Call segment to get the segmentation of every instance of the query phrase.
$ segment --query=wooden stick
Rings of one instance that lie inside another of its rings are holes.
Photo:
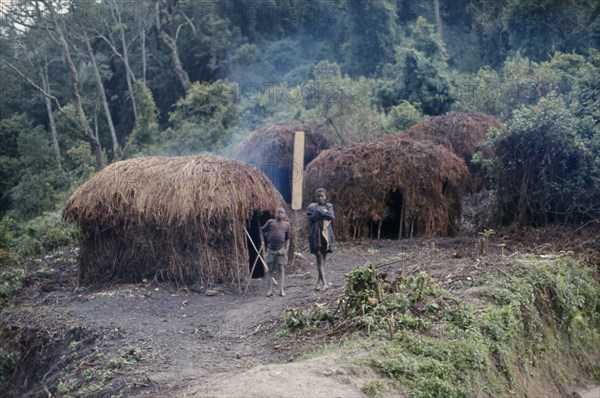
[[[244,227],[244,231],[247,236],[249,239],[253,247],[257,253],[258,258],[260,259],[264,269],[268,274],[268,266],[267,266],[265,261],[260,254],[260,252],[257,248],[253,240],[250,235],[245,226]]]
[[[400,215],[399,232],[398,239],[402,239],[403,229],[404,215],[405,203],[405,199],[406,198],[402,197],[401,210]]]
[[[234,245],[235,248],[236,264],[238,260],[239,261],[238,247],[236,230],[235,223],[233,225]],[[241,289],[240,272],[240,266],[236,266],[237,273],[237,277],[238,293],[242,294],[241,293]],[[233,203],[233,196],[231,193],[231,203]]]
[[[247,283],[244,290],[244,294],[246,293],[251,282],[253,273],[254,271],[259,258],[258,255],[257,256],[254,261],[253,265],[251,269],[250,275],[248,279]],[[261,249],[260,247],[261,251],[263,246],[261,242]]]

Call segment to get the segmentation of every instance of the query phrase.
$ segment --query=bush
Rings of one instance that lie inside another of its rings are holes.
[[[20,268],[12,267],[0,270],[0,298],[7,298],[23,287],[22,280],[25,275],[24,269]]]
[[[62,215],[58,212],[50,212],[52,213],[47,213],[30,221],[25,224],[26,228],[34,238],[39,240],[43,248],[48,251],[54,250],[59,247],[75,243],[79,237],[78,232],[75,226],[67,223],[62,220]]]
[[[185,96],[176,102],[174,111],[170,113],[169,118],[172,127],[163,132],[160,137],[158,151],[166,151],[172,154],[183,154],[196,153],[204,151],[213,152],[222,151],[230,141],[233,133],[233,128],[236,124],[238,119],[238,110],[229,86],[225,81],[217,81],[212,83],[194,83]]]
[[[79,233],[75,226],[67,223],[63,221],[60,212],[49,212],[33,219],[15,228],[15,233],[16,237],[10,242],[10,248],[13,254],[18,258],[24,258],[39,254],[44,251],[51,251],[62,246],[76,243]]]
[[[9,375],[14,369],[16,364],[14,357],[0,346],[0,383],[4,382],[5,378],[5,375]]]
[[[17,264],[16,260],[9,250],[4,249],[0,249],[0,269],[1,269],[8,266],[13,266]]]
[[[513,117],[508,121],[506,132],[492,138],[496,153],[493,165],[500,209],[505,223],[518,222],[524,224],[537,226],[560,222],[582,222],[600,216],[600,205],[597,200],[600,177],[594,167],[594,155],[582,137],[580,121],[565,104],[562,96],[551,95],[541,99],[536,105],[522,108],[514,112]]]
[[[13,219],[6,217],[8,218],[3,218],[0,222],[0,249],[8,249],[10,244],[14,238],[14,233],[15,223]]]
[[[399,104],[391,107],[386,116],[386,133],[397,133],[425,120],[426,118],[420,110],[408,101],[403,101]]]

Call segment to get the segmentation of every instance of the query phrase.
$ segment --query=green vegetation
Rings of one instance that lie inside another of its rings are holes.
[[[14,369],[16,362],[14,356],[9,353],[0,346],[0,384],[5,380],[6,376],[10,374]]]
[[[351,1],[297,0],[245,0],[205,1],[200,8],[192,2],[169,0],[154,4],[117,0],[92,2],[85,0],[16,1],[5,4],[0,22],[0,126],[0,217],[14,220],[13,239],[18,239],[19,253],[3,242],[2,260],[39,251],[38,236],[22,236],[25,222],[61,210],[68,195],[97,169],[109,162],[140,155],[174,155],[207,152],[226,154],[252,130],[268,122],[298,120],[323,125],[340,145],[375,139],[405,129],[429,116],[455,111],[481,111],[495,116],[507,123],[507,132],[491,134],[490,144],[500,149],[493,159],[476,158],[489,169],[499,214],[506,224],[515,221],[535,225],[557,222],[589,222],[599,218],[600,133],[599,70],[600,7],[596,1],[518,0],[495,2],[480,0],[409,2],[398,0]]]
[[[562,391],[577,377],[598,378],[600,369],[597,348],[600,343],[600,287],[591,272],[568,256],[544,261],[533,257],[522,257],[511,261],[506,273],[490,275],[463,292],[463,299],[438,286],[425,274],[399,276],[391,281],[372,264],[357,268],[346,275],[346,286],[336,319],[328,316],[330,323],[316,324],[314,314],[297,311],[294,317],[286,316],[286,328],[314,332],[316,327],[327,327],[330,333],[337,333],[356,340],[359,346],[368,347],[367,354],[360,356],[359,363],[378,370],[383,378],[366,383],[362,391],[375,398],[387,389],[402,389],[409,397],[467,397],[482,393],[486,396],[528,395],[527,380],[532,378],[556,391]],[[467,299],[469,295],[485,299],[481,301]]]

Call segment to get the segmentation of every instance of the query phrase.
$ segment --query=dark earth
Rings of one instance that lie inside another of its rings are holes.
[[[254,279],[245,295],[238,293],[237,286],[216,286],[196,289],[155,282],[86,287],[76,286],[76,248],[70,247],[28,263],[24,287],[9,301],[2,302],[1,328],[4,345],[20,351],[21,359],[14,373],[3,386],[6,396],[107,396],[133,396],[146,397],[227,395],[262,396],[270,390],[273,396],[281,395],[282,372],[290,372],[294,397],[303,395],[302,384],[312,396],[320,396],[320,390],[314,388],[313,382],[329,391],[334,387],[340,396],[365,396],[350,383],[337,359],[326,356],[304,362],[302,370],[321,366],[323,371],[312,372],[329,382],[305,380],[300,368],[268,365],[294,362],[301,354],[336,341],[319,336],[298,338],[280,333],[286,310],[328,305],[333,307],[343,290],[344,275],[354,267],[368,263],[392,263],[381,269],[408,274],[426,271],[437,282],[452,290],[500,266],[503,257],[523,253],[547,256],[568,250],[586,263],[599,264],[600,251],[597,225],[578,228],[511,229],[490,234],[447,238],[388,240],[342,243],[328,260],[327,273],[331,289],[315,292],[316,266],[306,247],[302,247],[288,268],[285,297],[265,297],[266,280]],[[264,390],[253,395],[247,389],[252,380]]]

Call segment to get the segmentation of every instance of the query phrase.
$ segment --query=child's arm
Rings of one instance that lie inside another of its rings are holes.
[[[310,221],[318,221],[322,218],[322,214],[318,206],[314,203],[310,204],[307,210],[307,216]]]
[[[331,203],[327,203],[326,206],[326,212],[321,216],[324,218],[332,220],[334,219],[334,213],[333,206]]]
[[[263,240],[266,244],[268,241],[268,237],[271,226],[271,220],[268,220],[266,224],[261,228],[261,234],[263,238]]]
[[[288,252],[289,250],[290,243],[291,229],[291,224],[287,223],[287,227],[288,229],[285,236],[285,251]]]

